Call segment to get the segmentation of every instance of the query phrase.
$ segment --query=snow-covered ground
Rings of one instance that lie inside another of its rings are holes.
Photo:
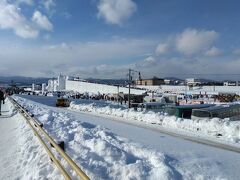
[[[167,91],[175,93],[179,93],[196,94],[206,94],[204,93],[213,94],[218,94],[219,92],[223,93],[235,93],[240,94],[240,86],[199,86],[193,87],[192,91],[191,89],[190,91],[189,87],[184,86],[180,85],[181,86],[167,85],[162,85],[160,86],[136,86],[140,88],[141,88],[158,92],[163,92]]]
[[[13,105],[7,100],[2,109],[2,116],[0,116],[0,133],[1,131],[0,140],[0,179],[4,180],[5,179],[63,179],[60,175],[56,167],[52,165],[49,158],[45,152],[44,149],[33,134],[31,129],[30,129],[22,116],[14,110]]]
[[[92,179],[133,179],[143,179],[148,177],[156,180],[158,176],[167,179],[174,177],[175,175],[171,168],[165,164],[165,154],[149,149],[143,147],[139,144],[134,143],[125,138],[116,135],[104,128],[75,118],[66,112],[55,112],[45,107],[30,103],[26,100],[15,97],[20,103],[29,109],[31,113],[33,113],[38,120],[44,124],[44,128],[57,140],[62,140],[66,142],[67,153],[81,166]]]
[[[115,105],[108,104],[104,102],[104,103],[97,101],[77,100],[71,103],[70,108],[73,109],[85,112],[90,112],[96,115],[102,115],[122,119],[126,119],[132,121],[143,122],[147,124],[155,124],[158,126],[170,129],[184,133],[195,133],[195,135],[204,137],[208,138],[210,137],[217,140],[222,140],[228,142],[234,143],[238,146],[240,139],[240,121],[231,121],[227,118],[225,119],[221,119],[217,118],[209,119],[194,120],[188,119],[178,118],[174,116],[168,116],[164,114],[152,112],[144,111],[136,111],[132,109],[128,109],[123,107],[119,108]],[[218,135],[221,134],[221,136]]]
[[[70,109],[53,107],[56,99],[52,97],[24,96],[14,96],[16,100],[27,108],[43,123],[46,130],[57,140],[63,140],[66,142],[67,152],[83,169],[93,179],[186,179],[238,179],[240,172],[237,170],[240,165],[240,154],[195,143],[143,128],[122,123],[118,121],[113,121],[113,116],[108,116],[108,118],[90,115],[79,112],[74,112]],[[121,117],[132,122],[131,116],[123,116]],[[151,114],[153,120],[156,116]],[[92,110],[97,111],[97,109]]]

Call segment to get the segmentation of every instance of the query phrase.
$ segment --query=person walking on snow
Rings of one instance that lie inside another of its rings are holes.
[[[0,90],[0,116],[1,114],[1,107],[2,101],[4,104],[4,94],[2,90]]]

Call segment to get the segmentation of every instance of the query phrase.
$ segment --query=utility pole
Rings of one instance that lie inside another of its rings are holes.
[[[132,107],[131,106],[130,99],[130,91],[132,79],[132,72],[136,72],[139,73],[140,76],[138,77],[142,77],[141,76],[139,71],[134,71],[136,70],[129,69],[128,76],[128,86],[129,90],[128,95],[128,108]]]
[[[119,84],[117,85],[118,91],[118,100],[117,98],[118,102],[118,109],[119,107]]]
[[[129,109],[131,105],[130,102],[130,91],[131,77],[131,71],[133,70],[129,69],[128,77],[129,83],[128,81],[129,86],[128,99],[128,107]]]

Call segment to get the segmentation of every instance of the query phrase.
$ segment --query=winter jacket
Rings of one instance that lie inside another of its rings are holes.
[[[1,101],[5,99],[4,96],[4,94],[1,90],[0,93],[0,99]]]

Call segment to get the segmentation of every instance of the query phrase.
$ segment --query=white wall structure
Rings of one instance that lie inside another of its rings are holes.
[[[46,90],[46,84],[44,82],[42,85],[42,93],[43,95]]]
[[[58,79],[52,79],[48,80],[48,84],[47,89],[49,91],[73,91],[81,93],[85,93],[86,92],[96,94],[100,93],[103,94],[113,94],[118,93],[118,88],[117,86],[101,84],[93,83],[86,82],[85,80],[79,80],[81,79],[74,80],[74,78],[66,76],[60,75],[56,78]],[[142,90],[136,89],[131,88],[130,94],[142,94],[146,92],[146,90]],[[128,88],[124,87],[119,87],[119,92],[123,92],[124,94],[128,94]]]
[[[85,82],[81,81],[66,80],[66,90],[69,91],[75,91],[81,93],[87,92],[97,94],[99,93],[104,94],[117,94],[118,92],[118,88],[117,86],[101,84]],[[146,92],[145,90],[133,89],[131,87],[131,94],[142,94]],[[124,94],[128,94],[128,88],[124,87],[119,87],[119,92],[123,92]]]
[[[59,91],[62,91],[66,89],[66,81],[67,77],[60,74],[58,77],[57,81],[59,82],[57,82],[58,84],[57,90]]]
[[[194,86],[198,84],[201,84],[201,82],[200,82],[194,78],[187,78],[185,81],[187,85],[193,85]]]
[[[54,79],[49,79],[48,82],[47,90],[50,91],[54,91],[55,87],[54,88],[55,84],[54,81],[56,80]]]
[[[32,92],[36,91],[35,90],[35,84],[32,84]]]
[[[50,91],[64,91],[66,88],[66,81],[67,77],[62,75],[60,75],[56,78],[58,79],[52,79],[48,80],[47,90]]]

